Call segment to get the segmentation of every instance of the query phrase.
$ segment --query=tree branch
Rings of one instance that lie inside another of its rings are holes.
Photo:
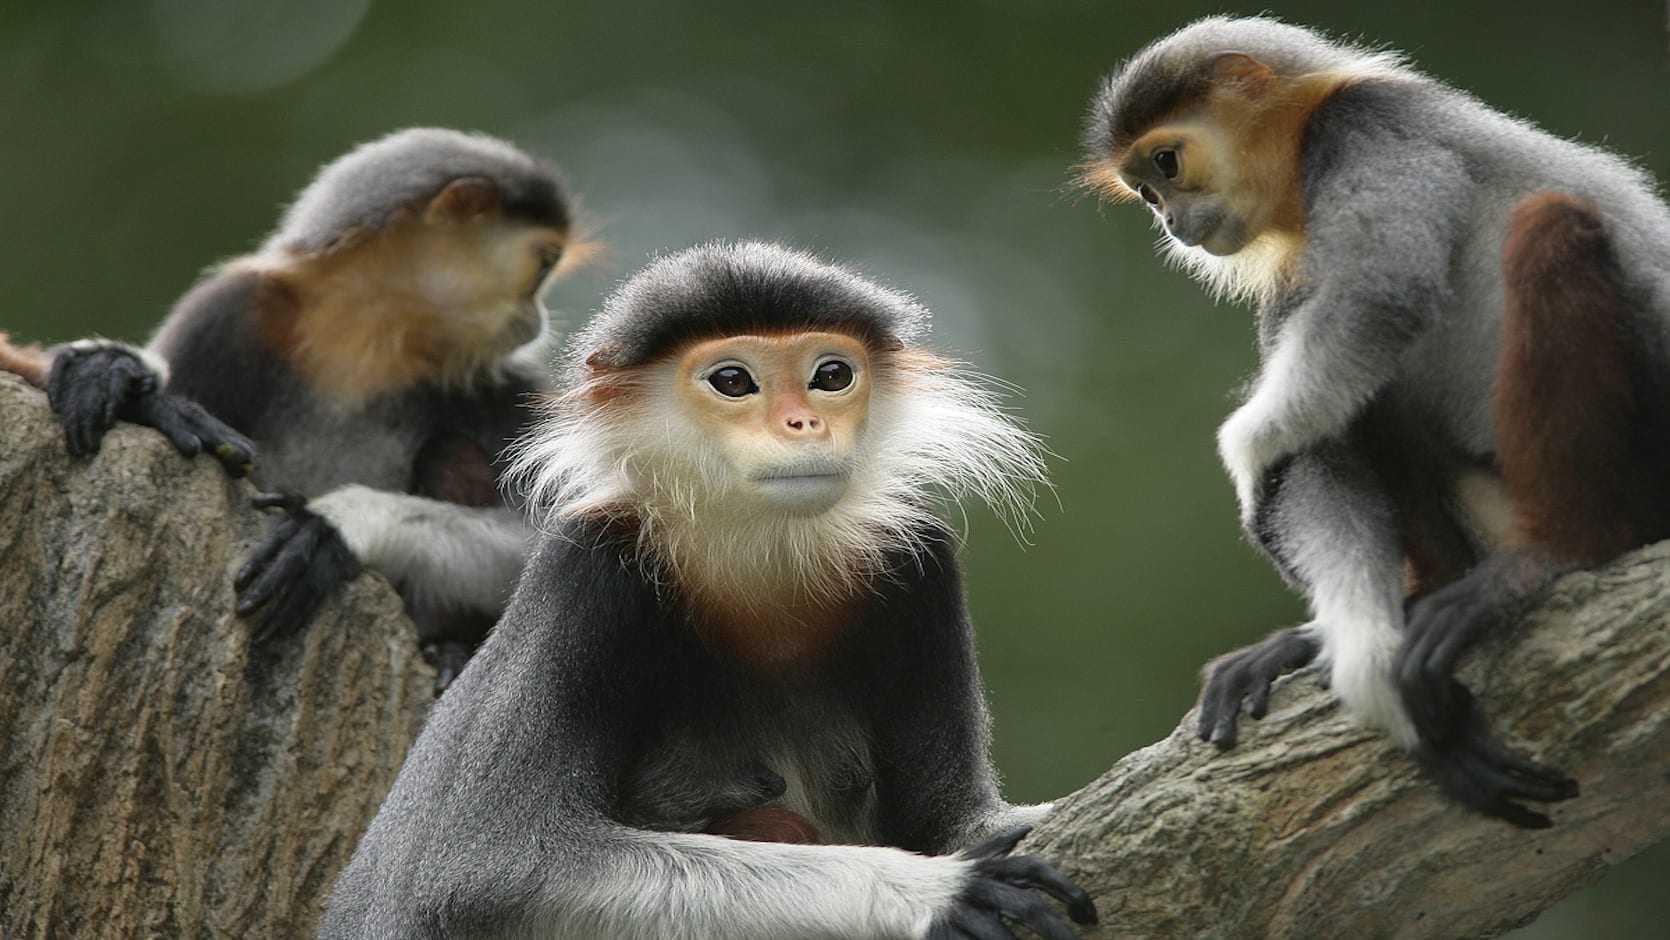
[[[249,625],[232,616],[231,574],[265,525],[246,482],[229,480],[212,460],[185,461],[148,429],[116,428],[94,460],[71,460],[40,392],[2,374],[0,381],[0,819],[0,936],[300,936],[310,934],[328,888],[383,796],[421,724],[433,683],[398,599],[378,576],[361,576],[301,640],[251,651]],[[1554,829],[1528,833],[1450,806],[1383,738],[1352,729],[1307,672],[1284,681],[1265,720],[1244,726],[1240,748],[1224,754],[1192,737],[1192,715],[1167,739],[1122,759],[1106,776],[1064,800],[1028,843],[1080,879],[1097,896],[1107,938],[1488,937],[1521,923],[1670,830],[1670,544],[1562,580],[1536,617],[1475,653],[1463,675],[1512,741],[1579,777],[1584,795],[1554,809]]]
[[[1554,828],[1533,833],[1449,804],[1404,755],[1380,736],[1353,729],[1309,669],[1282,680],[1265,720],[1243,723],[1240,747],[1224,753],[1193,736],[1193,712],[1167,739],[1127,756],[1101,778],[1063,801],[1027,844],[1079,879],[1098,900],[1103,926],[1094,936],[1158,938],[1491,937],[1528,922],[1564,896],[1597,880],[1611,867],[1670,834],[1670,542],[1626,556],[1604,569],[1566,576],[1529,620],[1472,653],[1461,674],[1508,741],[1577,777],[1583,795],[1553,808]]]

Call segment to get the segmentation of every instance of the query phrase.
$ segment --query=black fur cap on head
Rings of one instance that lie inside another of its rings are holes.
[[[1236,18],[1216,16],[1198,20],[1145,46],[1107,77],[1091,103],[1082,144],[1094,162],[1120,151],[1185,104],[1204,97],[1211,83],[1214,57],[1225,52],[1244,53],[1285,76],[1367,65],[1396,69],[1401,57],[1332,39],[1312,30],[1265,17]]]
[[[566,231],[571,224],[570,197],[562,178],[554,168],[506,142],[489,136],[440,128],[410,128],[361,145],[323,167],[289,207],[278,230],[269,239],[266,246],[309,254],[325,251],[348,231],[384,229],[400,209],[425,206],[452,181],[468,177],[484,178],[494,184],[504,213],[509,217]]]
[[[729,335],[807,330],[853,334],[877,349],[897,349],[914,343],[926,331],[929,312],[907,295],[879,285],[848,268],[821,260],[807,253],[765,242],[707,243],[658,258],[617,288],[587,327],[571,340],[564,358],[570,381],[583,381],[593,369],[612,370],[643,365],[685,342]]]

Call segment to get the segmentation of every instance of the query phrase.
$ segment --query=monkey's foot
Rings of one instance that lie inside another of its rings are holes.
[[[1479,638],[1503,621],[1503,605],[1497,591],[1491,590],[1496,575],[1483,564],[1471,574],[1418,601],[1410,612],[1394,669],[1401,697],[1422,740],[1442,739],[1466,719],[1462,712],[1472,702],[1455,698],[1455,690],[1467,691],[1452,678],[1459,659]]]
[[[1309,664],[1320,650],[1317,640],[1300,626],[1274,632],[1263,641],[1219,657],[1208,665],[1208,677],[1200,698],[1197,735],[1224,750],[1233,747],[1238,741],[1238,718],[1244,703],[1249,717],[1259,719],[1266,715],[1272,684],[1280,676]]]
[[[1462,804],[1521,827],[1537,829],[1550,827],[1550,818],[1527,808],[1516,801],[1553,803],[1578,796],[1578,784],[1557,769],[1535,762],[1511,749],[1490,733],[1483,713],[1476,707],[1467,689],[1454,681],[1449,698],[1461,706],[1460,718],[1444,738],[1435,740],[1423,736],[1413,752],[1419,762],[1447,794]]]
[[[1487,633],[1515,620],[1563,568],[1533,550],[1521,549],[1495,552],[1463,577],[1417,602],[1410,611],[1394,671],[1400,694],[1422,740],[1441,740],[1467,720],[1465,713],[1472,705],[1471,697],[1452,677],[1462,655]]]
[[[1039,891],[1063,903],[1072,922],[1095,925],[1098,917],[1093,900],[1073,881],[1036,857],[1008,855],[1032,829],[1022,825],[961,852],[957,858],[973,861],[970,880],[952,903],[950,910],[937,919],[927,932],[927,940],[989,940],[1016,937],[1009,924],[1022,925],[1046,940],[1074,940],[1076,934],[1059,911],[1039,895]]]
[[[461,672],[473,654],[474,646],[469,643],[453,641],[440,641],[424,645],[422,652],[425,659],[437,672],[433,693],[438,696],[445,691]]]
[[[278,508],[285,511],[271,526],[233,581],[239,599],[235,609],[238,615],[246,618],[265,608],[253,641],[257,644],[298,632],[310,622],[323,602],[359,571],[359,561],[330,521],[306,509],[302,498],[282,494],[266,493],[254,497],[257,508]]]

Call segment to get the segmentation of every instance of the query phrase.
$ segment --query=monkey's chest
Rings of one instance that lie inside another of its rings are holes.
[[[872,842],[876,836],[874,786],[867,732],[856,716],[826,702],[812,703],[758,701],[719,703],[709,701],[662,712],[636,750],[622,783],[617,813],[622,822],[642,828],[667,831],[704,832],[775,841],[811,841],[854,844]]]

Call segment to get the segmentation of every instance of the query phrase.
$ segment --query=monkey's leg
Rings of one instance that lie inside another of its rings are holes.
[[[1414,606],[1398,669],[1400,686],[1421,738],[1421,759],[1458,799],[1524,826],[1545,827],[1549,819],[1509,802],[1510,797],[1552,802],[1576,795],[1576,783],[1507,749],[1492,735],[1468,692],[1451,678],[1459,658],[1485,633],[1516,620],[1558,573],[1603,562],[1642,542],[1643,508],[1662,503],[1655,472],[1641,473],[1644,418],[1634,390],[1646,379],[1640,355],[1632,351],[1623,279],[1601,220],[1588,205],[1560,194],[1542,193],[1524,200],[1516,211],[1503,254],[1506,301],[1494,407],[1501,484],[1515,506],[1515,546],[1493,555],[1466,576]]]
[[[1398,676],[1400,692],[1414,722],[1419,739],[1413,751],[1418,761],[1451,797],[1468,806],[1525,828],[1545,828],[1552,824],[1546,815],[1528,809],[1516,801],[1555,802],[1577,796],[1578,785],[1560,771],[1522,756],[1495,737],[1484,714],[1466,687],[1452,678],[1453,669],[1462,652],[1486,632],[1513,619],[1550,579],[1554,570],[1544,559],[1522,551],[1504,551],[1490,557],[1467,576],[1416,603],[1410,618],[1408,638],[1399,652]]]

